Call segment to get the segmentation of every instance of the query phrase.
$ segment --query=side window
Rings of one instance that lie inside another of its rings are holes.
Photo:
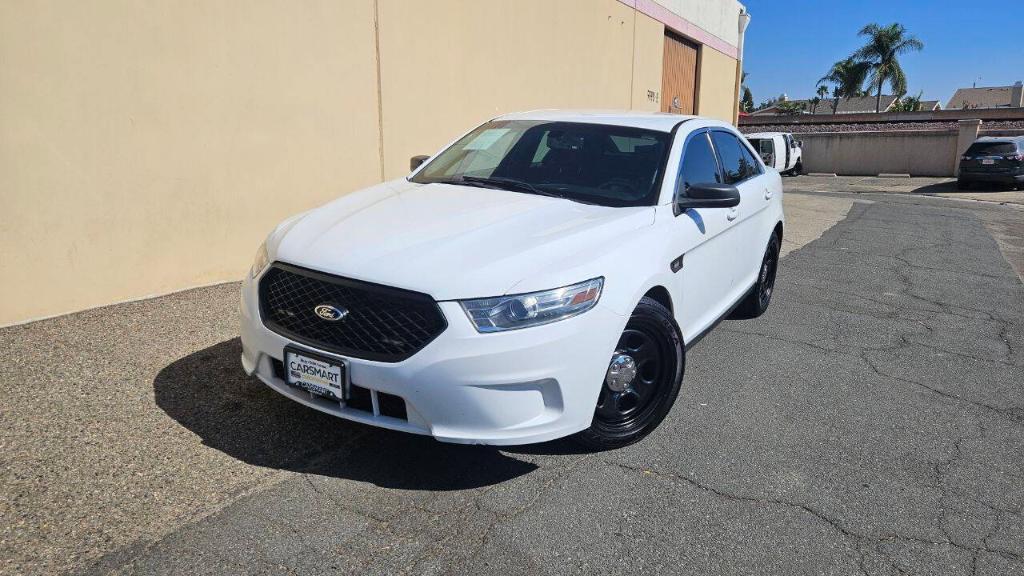
[[[771,137],[762,139],[756,140],[758,147],[758,152],[766,164],[774,164],[774,141]],[[751,141],[752,145],[755,141]]]
[[[763,173],[760,163],[755,158],[748,146],[744,146],[741,141],[741,150],[745,159],[745,165],[748,169],[746,178],[757,176]]]
[[[746,146],[742,145],[738,139],[731,133],[719,131],[711,132],[713,142],[718,155],[727,184],[739,183],[761,173],[760,166]]]
[[[690,187],[697,184],[718,183],[722,182],[714,152],[709,142],[707,132],[693,135],[685,146],[676,187],[676,195],[686,195],[686,190]]]

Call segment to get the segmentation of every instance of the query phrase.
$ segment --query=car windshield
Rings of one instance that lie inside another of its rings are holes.
[[[965,154],[970,156],[979,155],[998,155],[1013,154],[1017,151],[1014,143],[1010,142],[974,142],[968,149]]]
[[[581,123],[515,120],[490,122],[476,129],[433,159],[410,180],[419,183],[450,183],[559,197],[580,202],[610,206],[636,206],[656,204],[659,184],[665,164],[671,137],[669,133],[619,126]]]

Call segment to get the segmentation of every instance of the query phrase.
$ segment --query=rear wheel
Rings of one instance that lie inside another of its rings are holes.
[[[625,446],[641,439],[657,427],[670,410],[679,391],[684,371],[685,353],[681,337],[669,310],[655,300],[644,297],[633,312],[619,340],[608,367],[590,428],[577,434],[574,438],[589,449],[602,450]]]
[[[758,274],[757,280],[751,290],[737,308],[735,317],[747,319],[755,318],[761,315],[767,310],[773,294],[780,249],[780,240],[777,233],[773,233],[766,248]]]

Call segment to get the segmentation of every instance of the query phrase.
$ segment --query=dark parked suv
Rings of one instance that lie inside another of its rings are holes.
[[[1016,137],[983,137],[975,141],[960,158],[958,183],[958,187],[962,189],[974,182],[988,182],[1004,184],[1024,189],[1024,136]]]

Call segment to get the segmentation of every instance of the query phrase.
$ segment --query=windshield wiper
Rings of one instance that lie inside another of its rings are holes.
[[[459,177],[436,181],[435,183],[474,186],[496,189],[520,191],[538,195],[568,200],[574,202],[591,205],[605,205],[601,203],[583,199],[551,190],[542,188],[524,181],[507,178],[468,176]]]
[[[502,189],[510,189],[517,190],[539,195],[565,199],[567,197],[552,191],[541,189],[527,182],[519,180],[507,178],[484,177],[470,176],[463,176],[452,183],[464,182],[462,183],[489,185]]]

